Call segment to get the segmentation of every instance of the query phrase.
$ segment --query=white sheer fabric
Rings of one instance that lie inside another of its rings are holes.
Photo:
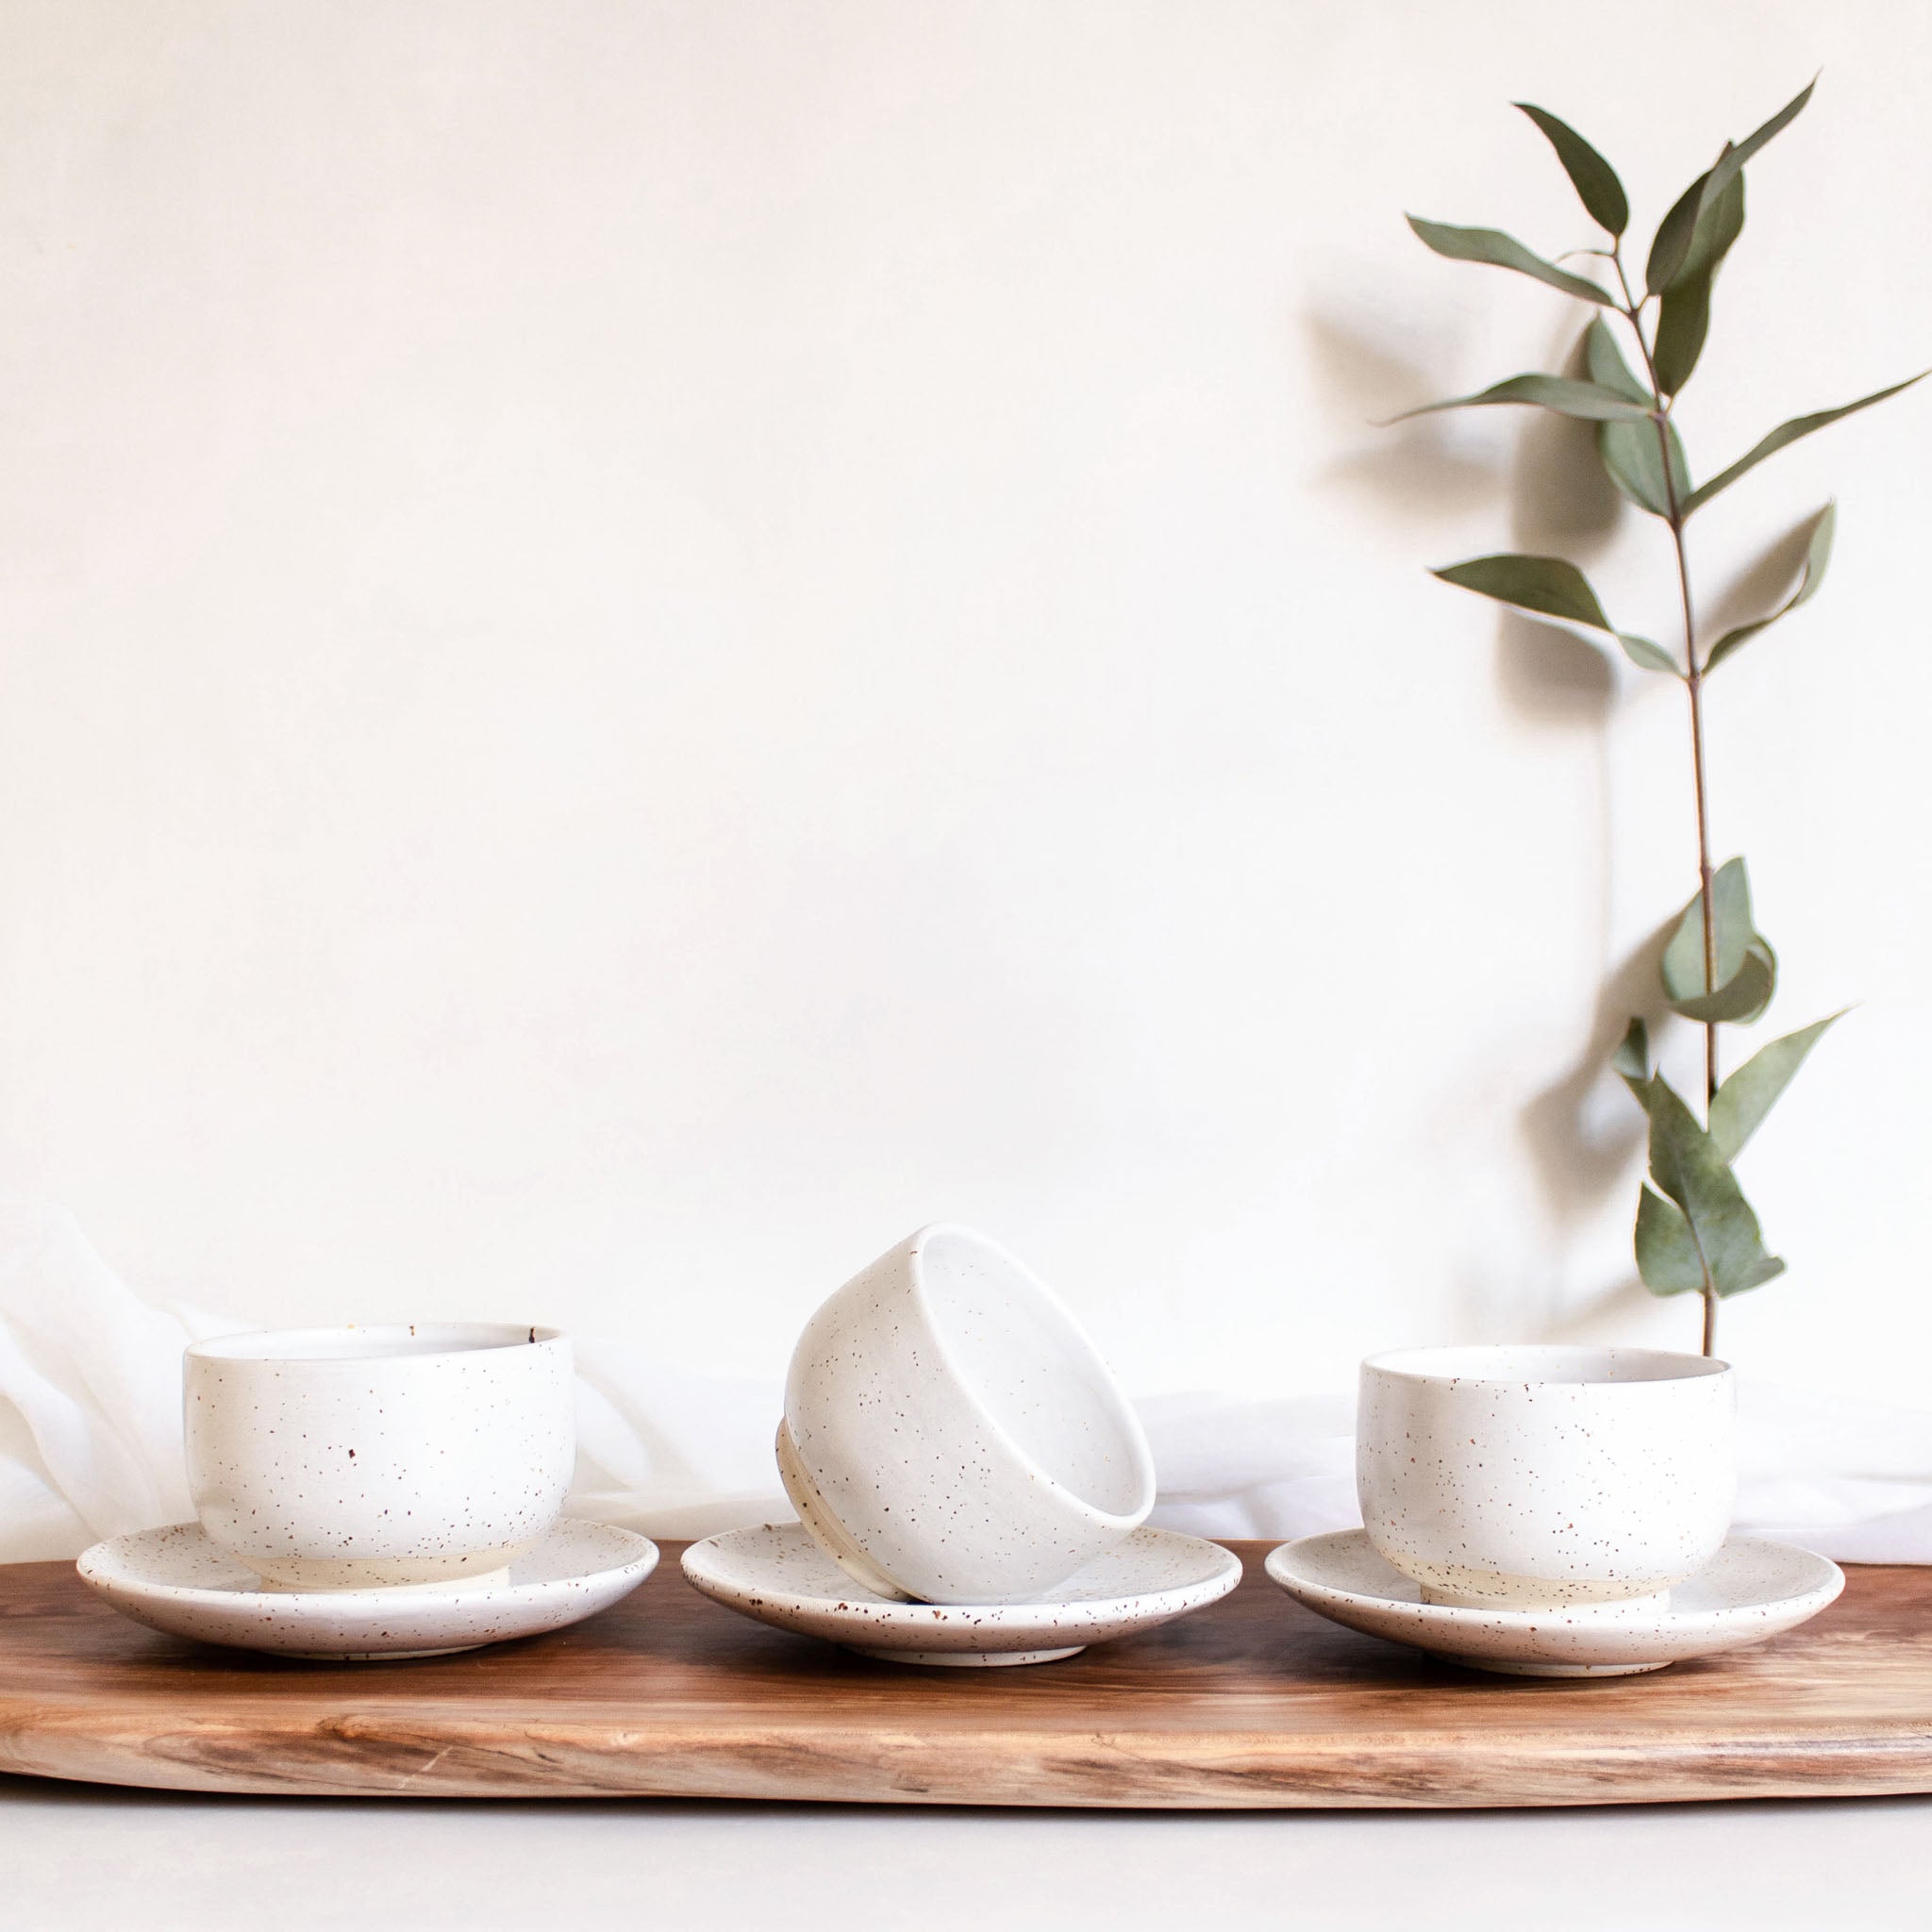
[[[181,1456],[179,1354],[190,1340],[242,1325],[189,1307],[143,1302],[95,1254],[69,1215],[37,1202],[0,1196],[0,1562],[74,1556],[98,1538],[192,1517]],[[674,1538],[791,1516],[775,1480],[770,1443],[781,1399],[776,1383],[668,1370],[640,1344],[614,1337],[578,1337],[580,1452],[572,1512]],[[1932,1562],[1932,1413],[1883,1408],[1749,1382],[1742,1380],[1739,1527],[1796,1541],[1845,1561]],[[1204,1394],[1158,1396],[1141,1403],[1162,1484],[1154,1521],[1206,1536],[1287,1538],[1358,1523],[1353,1482],[1352,1395],[1307,1395],[1257,1403]]]

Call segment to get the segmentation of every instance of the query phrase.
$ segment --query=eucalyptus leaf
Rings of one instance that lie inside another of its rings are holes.
[[[1667,395],[1674,395],[1689,379],[1700,357],[1708,328],[1712,278],[1708,274],[1674,283],[1660,299],[1653,355],[1659,389]]]
[[[1659,1075],[1646,1083],[1644,1097],[1650,1124],[1649,1146],[1651,1177],[1658,1191],[1681,1209],[1702,1266],[1701,1276],[1721,1297],[1743,1291],[1784,1273],[1785,1264],[1766,1252],[1757,1222],[1712,1137],[1700,1125],[1681,1099]]]
[[[1656,401],[1624,358],[1607,321],[1600,316],[1591,322],[1582,340],[1590,381],[1650,410],[1656,407]]]
[[[1679,677],[1684,675],[1682,669],[1670,653],[1653,641],[1641,637],[1619,632],[1615,634],[1626,656],[1642,669],[1668,674]]]
[[[1664,519],[1672,514],[1672,491],[1679,508],[1691,492],[1684,448],[1674,425],[1666,422],[1661,426],[1662,442],[1670,451],[1670,483],[1666,485],[1658,423],[1637,424],[1615,421],[1600,423],[1596,432],[1598,454],[1604,469],[1622,494],[1640,508]]]
[[[1743,168],[1767,143],[1793,121],[1808,103],[1816,84],[1816,76],[1798,94],[1742,142],[1734,146],[1728,145],[1711,173],[1707,191],[1707,200],[1712,199],[1724,192]]]
[[[1804,109],[1816,84],[1815,80],[1741,143],[1726,143],[1716,165],[1698,177],[1673,207],[1660,225],[1646,264],[1646,287],[1651,293],[1660,295],[1683,274],[1698,272],[1690,258],[1698,227],[1740,176],[1744,165]]]
[[[1709,275],[1719,267],[1741,233],[1745,218],[1744,180],[1741,174],[1732,175],[1720,192],[1717,184],[1723,173],[1722,161],[1707,180],[1689,248],[1670,288]]]
[[[1701,1024],[1718,1023],[1751,1024],[1762,1014],[1775,992],[1777,959],[1767,942],[1755,938],[1747,947],[1739,971],[1712,993],[1671,1001],[1673,1011]]]
[[[1688,1219],[1681,1208],[1646,1184],[1641,1188],[1634,1243],[1640,1275],[1648,1291],[1658,1295],[1703,1291],[1706,1286],[1704,1262]]]
[[[1744,221],[1744,181],[1739,174],[1714,202],[1708,201],[1695,225],[1685,259],[1661,296],[1652,358],[1661,391],[1675,395],[1696,367],[1707,333],[1711,294],[1717,271],[1741,231]]]
[[[1646,262],[1645,277],[1648,293],[1659,296],[1678,274],[1689,253],[1702,205],[1703,194],[1710,176],[1708,170],[1692,182],[1666,214],[1658,227]]]
[[[1843,418],[1897,394],[1924,378],[1932,369],[1843,407],[1787,421],[1760,441],[1743,458],[1693,491],[1684,508],[1687,515],[1704,505],[1762,461],[1794,442]]]
[[[1707,978],[1703,894],[1694,893],[1683,910],[1661,959],[1661,980],[1666,996],[1673,1002],[1707,993],[1723,986],[1739,973],[1750,943],[1756,937],[1747,870],[1744,859],[1736,858],[1718,868],[1711,880],[1711,898],[1715,928],[1714,978]]]
[[[1596,421],[1616,420],[1648,422],[1653,410],[1647,399],[1641,405],[1591,382],[1534,373],[1511,377],[1479,392],[1418,407],[1389,420],[1398,422],[1424,414],[1457,408],[1514,404],[1541,407],[1570,417]]]
[[[1590,216],[1614,238],[1622,235],[1628,223],[1628,203],[1618,175],[1600,153],[1564,122],[1541,108],[1522,101],[1514,104],[1546,136]]]
[[[1713,874],[1711,892],[1715,924],[1715,984],[1707,981],[1702,894],[1691,896],[1662,956],[1662,985],[1673,1010],[1698,1023],[1748,1023],[1760,1015],[1776,991],[1776,955],[1755,928],[1745,863],[1734,858]]]
[[[1629,657],[1644,668],[1683,675],[1674,660],[1651,641],[1617,631],[1609,622],[1586,577],[1565,559],[1524,555],[1507,554],[1476,558],[1431,572],[1438,578],[1533,613],[1581,625],[1614,636]]]
[[[1842,1010],[1769,1043],[1723,1082],[1709,1108],[1709,1133],[1727,1162],[1735,1159],[1823,1034],[1844,1014]]]
[[[1675,658],[1646,638],[1636,638],[1611,625],[1584,573],[1559,557],[1474,557],[1464,564],[1449,564],[1429,574],[1459,588],[1527,610],[1609,634],[1644,671],[1667,671],[1674,679],[1684,676]]]
[[[1427,221],[1411,215],[1406,218],[1415,234],[1436,253],[1450,258],[1494,265],[1521,273],[1569,294],[1607,307],[1615,306],[1612,296],[1598,284],[1562,269],[1536,254],[1507,234],[1491,229],[1467,228]]]
[[[1679,505],[1690,494],[1690,475],[1682,443],[1674,424],[1651,422],[1606,421],[1596,430],[1598,453],[1607,474],[1622,494],[1645,511],[1664,518],[1672,514],[1671,488]],[[1593,319],[1584,337],[1586,365],[1590,379],[1599,387],[1651,409],[1656,400],[1625,362],[1606,319]],[[1670,451],[1670,489],[1665,485],[1663,447]]]
[[[1519,554],[1505,554],[1475,558],[1430,573],[1441,580],[1529,611],[1607,632],[1614,631],[1591,586],[1580,571],[1564,559]]]
[[[1646,1082],[1651,1075],[1647,1029],[1641,1017],[1633,1017],[1612,1058],[1612,1068],[1628,1082]]]
[[[1799,584],[1790,598],[1767,617],[1728,631],[1710,651],[1703,668],[1707,674],[1751,639],[1809,600],[1821,586],[1829,561],[1835,535],[1835,503],[1827,504],[1814,521]]]

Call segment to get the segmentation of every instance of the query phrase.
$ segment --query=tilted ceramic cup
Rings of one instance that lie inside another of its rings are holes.
[[[183,1370],[189,1485],[205,1534],[275,1586],[306,1591],[494,1581],[560,1517],[575,1457],[575,1391],[571,1343],[558,1329],[488,1324],[421,1324],[283,1331],[217,1338],[190,1346]]]
[[[776,1448],[781,1478],[813,1539],[855,1579],[879,1595],[953,1605],[1036,1600],[1142,1523],[1155,1499],[1153,1461],[1138,1419],[1083,1330],[1046,1288],[1005,1250],[970,1229],[944,1224],[921,1229],[839,1290],[808,1323],[791,1359]]]
[[[1734,1378],[1727,1364],[1707,1357],[1641,1349],[1529,1346],[1422,1349],[1377,1355],[1362,1363],[1357,1434],[1358,1493],[1368,1537],[1388,1564],[1418,1583],[1426,1603],[1510,1610],[1561,1607],[1574,1611],[1657,1600],[1715,1558],[1728,1530],[1735,1494]]]

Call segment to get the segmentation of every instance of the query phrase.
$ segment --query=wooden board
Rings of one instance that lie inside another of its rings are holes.
[[[1471,1674],[1318,1620],[1266,1581],[1259,1543],[1240,1545],[1249,1574],[1231,1597],[1170,1626],[1051,1665],[998,1671],[931,1671],[874,1662],[748,1622],[695,1594],[678,1574],[675,1547],[639,1593],[575,1629],[451,1658],[371,1665],[308,1665],[194,1646],[125,1622],[58,1563],[0,1567],[0,1769],[81,1780],[205,1790],[316,1794],[553,1797],[629,1794],[887,1802],[1191,1807],[1470,1807],[1932,1791],[1932,1569],[1856,1567],[1841,1600],[1806,1627],[1758,1647],[1647,1675],[1582,1681],[1507,1679]]]

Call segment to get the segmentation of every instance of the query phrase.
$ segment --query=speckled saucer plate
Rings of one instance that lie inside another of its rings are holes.
[[[983,1606],[960,1606],[888,1600],[862,1590],[818,1547],[801,1524],[752,1526],[693,1543],[682,1557],[685,1577],[703,1593],[746,1616],[890,1661],[930,1666],[998,1666],[1045,1662],[1073,1656],[1087,1645],[1151,1628],[1223,1597],[1241,1580],[1241,1559],[1218,1544],[1171,1531],[1141,1527],[1056,1588],[1051,1601]]]
[[[1268,1574],[1298,1602],[1341,1624],[1420,1648],[1472,1668],[1507,1674],[1562,1677],[1631,1674],[1757,1642],[1799,1625],[1833,1602],[1845,1584],[1838,1565],[1810,1552],[1762,1539],[1731,1537],[1709,1565],[1671,1591],[1665,1606],[1605,1606],[1509,1612],[1424,1604],[1418,1585],[1385,1562],[1360,1529],[1312,1536],[1279,1546],[1266,1559]]]
[[[320,1660],[375,1660],[439,1656],[546,1632],[577,1623],[631,1592],[651,1573],[659,1556],[653,1541],[622,1528],[566,1519],[509,1566],[507,1581],[323,1591],[265,1590],[258,1576],[213,1543],[196,1524],[183,1524],[109,1539],[85,1552],[76,1565],[82,1580],[129,1618],[161,1631],[207,1642]]]

